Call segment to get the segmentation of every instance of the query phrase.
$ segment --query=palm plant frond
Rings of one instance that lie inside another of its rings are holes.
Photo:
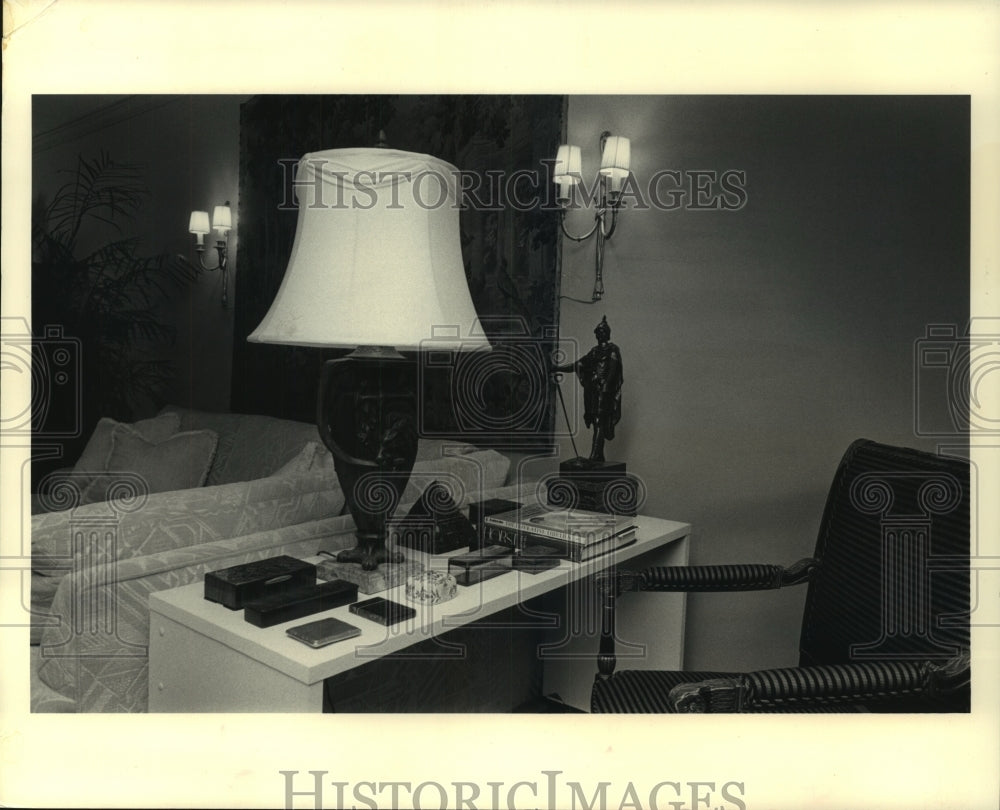
[[[128,227],[147,195],[139,167],[114,161],[104,152],[94,158],[79,157],[75,167],[66,171],[70,176],[47,204],[39,200],[32,208],[33,284],[36,300],[44,302],[46,319],[76,330],[92,360],[87,384],[93,388],[94,406],[101,414],[128,420],[133,409],[156,400],[172,379],[171,365],[162,359],[152,359],[176,338],[174,327],[162,320],[158,309],[167,298],[197,278],[201,269],[178,256],[163,253],[150,256],[141,254],[139,240],[128,234]],[[77,245],[98,240],[102,233],[112,236],[82,256]]]
[[[75,170],[63,170],[72,174],[72,178],[58,189],[45,213],[48,232],[57,236],[72,248],[82,227],[90,220],[107,224],[119,232],[125,221],[132,217],[149,192],[141,182],[139,167],[114,162],[105,151],[91,161],[79,156]]]

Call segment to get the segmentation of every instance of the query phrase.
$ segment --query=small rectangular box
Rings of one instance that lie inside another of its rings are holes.
[[[511,571],[513,549],[507,546],[491,545],[472,552],[449,559],[449,573],[455,577],[458,584],[464,586],[468,586]]]
[[[361,632],[360,628],[333,617],[328,617],[292,627],[286,630],[287,635],[309,646],[317,649],[336,642],[359,636]]]
[[[517,553],[513,556],[512,565],[514,569],[534,574],[556,567],[561,563],[561,557],[557,549],[550,546],[540,545],[526,545]]]
[[[204,598],[219,603],[232,610],[242,609],[248,601],[287,592],[316,582],[316,565],[286,555],[282,555],[205,573],[204,582]]]
[[[247,602],[244,611],[244,619],[255,626],[264,628],[357,601],[358,585],[341,580],[332,580],[323,583],[302,587],[296,590],[265,597]]]
[[[395,545],[410,548],[434,555],[446,553],[472,545],[478,536],[468,520],[461,513],[457,512],[452,515],[442,515],[435,517],[417,518],[409,517],[396,523],[390,523],[387,528],[388,540]]]
[[[349,609],[354,614],[386,626],[390,626],[415,617],[416,609],[382,597],[374,597],[363,601],[352,604]]]

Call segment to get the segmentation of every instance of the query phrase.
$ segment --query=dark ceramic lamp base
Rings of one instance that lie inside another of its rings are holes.
[[[358,564],[365,571],[375,571],[381,564],[402,562],[404,555],[386,547],[386,524],[399,502],[410,476],[417,452],[415,366],[392,349],[384,347],[362,347],[346,357],[324,363],[320,384],[317,423],[324,442],[333,455],[335,469],[349,509],[357,528],[357,547],[338,553],[338,562]]]

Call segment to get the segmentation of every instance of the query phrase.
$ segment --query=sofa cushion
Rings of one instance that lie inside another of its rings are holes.
[[[126,425],[116,425],[112,431],[112,446],[107,465],[107,474],[97,476],[84,492],[83,501],[89,503],[107,499],[109,489],[115,482],[117,472],[128,472],[139,476],[146,482],[148,494],[201,487],[205,482],[217,445],[217,434],[207,430],[178,433],[159,443],[148,442],[139,432]]]
[[[273,477],[284,477],[297,475],[321,468],[319,459],[322,454],[330,454],[316,442],[307,442],[298,454],[287,462],[273,474]]]
[[[449,453],[439,457],[426,459],[415,463],[400,503],[414,503],[428,487],[435,482],[443,486],[453,501],[459,504],[481,499],[481,494],[504,485],[511,465],[509,458],[493,450],[475,450],[455,455]]]
[[[208,486],[224,483],[253,480],[277,474],[286,465],[291,464],[293,468],[304,462],[296,459],[306,445],[312,444],[317,446],[315,460],[309,469],[332,468],[332,455],[319,440],[316,424],[268,416],[201,411],[169,405],[164,408],[163,413],[176,413],[180,419],[180,431],[207,429],[215,431],[219,437],[215,459],[206,481]],[[476,446],[468,443],[445,439],[420,439],[416,462],[429,461],[469,454],[479,451]]]
[[[239,421],[231,451],[224,467],[219,470],[222,482],[253,480],[271,475],[283,465],[297,455],[306,444],[317,440],[318,432],[314,424],[257,415],[243,415]]]
[[[418,450],[415,462],[429,461],[442,458],[468,454],[476,452],[479,448],[472,444],[453,440],[441,439],[432,439],[420,438],[418,444]]]
[[[182,431],[207,429],[216,432],[219,438],[215,459],[205,484],[212,485],[254,480],[272,475],[297,455],[309,441],[315,442],[318,436],[315,424],[267,416],[211,412],[168,406],[163,411],[179,413]]]
[[[107,417],[99,420],[80,457],[73,468],[75,473],[101,473],[108,469],[108,462],[112,447],[112,433],[117,426],[126,424]],[[165,440],[177,432],[180,426],[180,416],[176,413],[165,412],[151,418],[138,421],[128,426],[145,439],[155,444]]]

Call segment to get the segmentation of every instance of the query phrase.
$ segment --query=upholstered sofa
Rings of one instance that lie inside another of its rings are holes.
[[[139,490],[102,486],[110,498],[87,503],[83,495],[91,485],[79,472],[52,488],[32,520],[32,711],[124,712],[144,711],[147,704],[148,593],[200,580],[207,571],[281,554],[309,557],[322,548],[346,548],[353,544],[353,528],[328,452],[319,444],[315,425],[255,415],[222,414],[167,407],[179,416],[178,433],[208,431],[218,438],[203,486],[145,494]],[[405,509],[433,479],[447,482],[460,502],[467,502],[504,485],[510,461],[500,453],[451,442],[421,440],[417,463],[400,509]]]

